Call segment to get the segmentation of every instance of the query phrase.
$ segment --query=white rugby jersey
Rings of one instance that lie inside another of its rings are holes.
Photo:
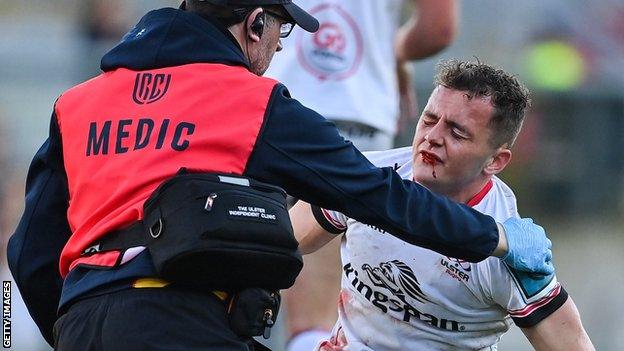
[[[313,207],[314,216],[324,228],[334,233],[346,231],[342,239],[341,253],[343,268],[338,321],[332,332],[332,338],[347,339],[349,351],[372,350],[495,350],[501,335],[508,330],[513,320],[518,326],[527,327],[534,325],[558,309],[567,300],[567,294],[557,281],[555,275],[534,279],[524,273],[514,271],[497,258],[491,257],[479,263],[470,263],[406,243],[377,228],[355,221],[338,212]],[[515,197],[511,189],[495,176],[484,188],[470,200],[467,204],[501,222],[511,217],[519,217]],[[405,179],[412,179],[412,148],[408,147],[385,151],[368,153],[369,160],[379,167],[393,167]],[[324,349],[322,342],[319,349]]]
[[[400,15],[404,0],[298,0],[297,4],[317,18],[320,24],[319,30],[315,33],[307,33],[297,26],[288,38],[282,39],[284,48],[275,55],[266,75],[277,79],[285,84],[291,92],[292,96],[329,119],[360,122],[391,134],[395,134],[399,108],[398,88],[394,50],[394,36],[400,24]]]

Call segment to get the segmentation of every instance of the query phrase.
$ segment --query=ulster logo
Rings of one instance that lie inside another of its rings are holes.
[[[469,262],[460,259],[452,258],[447,256],[447,257],[440,260],[441,265],[446,268],[445,272],[452,277],[461,282],[461,281],[468,282],[470,278],[469,273],[471,270],[471,266]]]
[[[133,93],[133,100],[138,104],[149,104],[160,100],[166,93],[169,87],[171,80],[171,74],[138,73],[136,76]]]

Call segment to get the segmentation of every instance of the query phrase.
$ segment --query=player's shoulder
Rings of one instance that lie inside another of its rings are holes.
[[[492,176],[493,189],[494,191],[504,197],[511,198],[515,200],[516,197],[514,192],[510,186],[506,184],[503,180],[496,176]]]
[[[406,147],[396,148],[387,150],[379,151],[369,151],[363,153],[366,158],[377,167],[391,167],[396,170],[406,164],[411,162],[412,156],[412,149],[411,145]]]
[[[491,290],[501,289],[506,290],[505,286],[510,283],[516,287],[517,293],[519,293],[524,301],[529,302],[537,301],[549,293],[559,285],[557,279],[555,272],[545,276],[533,274],[515,269],[509,266],[497,257],[490,257],[485,260],[476,264],[480,275],[481,283],[489,285]]]

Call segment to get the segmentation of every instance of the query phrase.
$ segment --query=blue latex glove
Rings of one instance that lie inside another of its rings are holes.
[[[544,230],[541,226],[534,224],[532,219],[526,219],[510,218],[502,224],[505,230],[508,246],[508,253],[501,259],[510,266],[515,269],[541,275],[549,275],[554,273],[554,267],[551,261],[552,259],[552,242],[547,238]]]

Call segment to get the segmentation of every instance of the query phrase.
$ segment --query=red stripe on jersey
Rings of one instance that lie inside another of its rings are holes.
[[[481,191],[480,191],[469,200],[467,201],[466,205],[472,207],[473,207],[479,204],[492,188],[493,186],[493,182],[491,178],[482,189]]]
[[[143,217],[143,203],[160,183],[171,177],[183,166],[193,172],[243,173],[261,129],[269,99],[276,81],[257,76],[242,67],[201,63],[139,72],[126,69],[119,69],[106,73],[73,88],[61,96],[56,105],[70,196],[68,214],[68,220],[73,234],[62,252],[60,263],[61,274],[65,276],[82,251],[107,232],[127,226]],[[88,264],[100,261],[99,254],[79,260]]]
[[[337,230],[344,230],[348,227],[334,218],[328,210],[321,208],[323,209],[321,209],[324,216]]]
[[[513,310],[509,310],[508,313],[513,317],[518,318],[522,318],[527,316],[534,312],[537,309],[547,304],[551,301],[557,296],[558,296],[561,290],[561,286],[558,282],[557,285],[551,291],[548,295],[537,301],[528,305],[521,309]]]

